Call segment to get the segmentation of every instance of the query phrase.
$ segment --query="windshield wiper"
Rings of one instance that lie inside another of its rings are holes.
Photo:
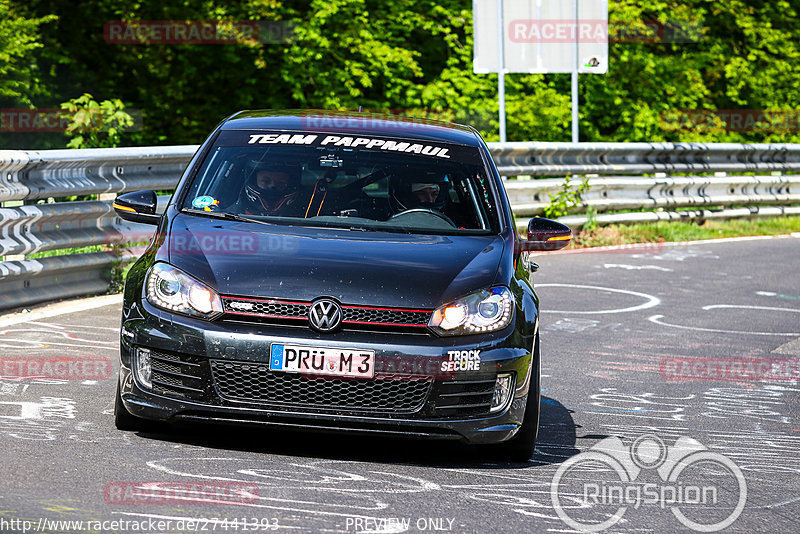
[[[273,223],[241,216],[237,214],[225,212],[215,212],[200,210],[189,208],[184,208],[182,211],[184,212],[216,218],[240,222],[245,222],[262,224],[267,225],[273,225]]]

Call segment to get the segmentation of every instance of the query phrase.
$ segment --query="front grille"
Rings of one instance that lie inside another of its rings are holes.
[[[230,317],[246,318],[263,322],[278,324],[307,324],[309,310],[312,302],[287,301],[278,299],[259,299],[223,296],[222,299],[224,312]],[[360,329],[405,328],[412,330],[422,330],[426,328],[431,315],[430,311],[416,309],[342,305],[342,320],[344,328]]]
[[[361,412],[413,413],[423,406],[430,390],[432,379],[389,376],[366,379],[320,377],[270,371],[268,365],[218,360],[210,360],[214,386],[222,398],[232,401],[274,405],[278,407],[315,408]]]
[[[483,380],[462,380],[443,382],[440,385],[434,408],[436,414],[444,417],[465,416],[471,416],[488,414],[490,409],[495,386],[496,378],[488,378]]]
[[[225,297],[223,300],[223,307],[225,312],[236,314],[256,316],[267,318],[302,319],[306,319],[308,314],[310,303],[302,303],[286,301],[251,299],[238,299]]]
[[[151,381],[155,392],[169,396],[199,400],[204,397],[205,392],[200,361],[194,357],[150,349],[151,373]]]
[[[425,311],[411,310],[402,310],[396,309],[343,306],[343,322],[348,323],[385,325],[412,326],[419,326],[423,327],[427,326],[430,317],[430,313]]]

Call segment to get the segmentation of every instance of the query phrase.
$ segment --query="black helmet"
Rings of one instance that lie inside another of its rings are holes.
[[[259,212],[272,212],[292,202],[297,195],[297,191],[300,183],[301,169],[299,165],[279,164],[271,164],[264,162],[251,162],[247,167],[246,171],[248,175],[246,179],[245,190],[246,203]]]
[[[392,209],[397,212],[418,208],[441,210],[445,208],[450,198],[449,194],[451,183],[447,175],[429,171],[406,170],[392,174],[389,180],[389,200]]]

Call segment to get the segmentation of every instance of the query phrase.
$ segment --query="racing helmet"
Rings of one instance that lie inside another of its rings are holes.
[[[264,211],[272,211],[284,205],[297,195],[301,177],[301,167],[297,165],[277,163],[257,162],[250,162],[246,167],[247,177],[245,183],[245,192],[246,202],[258,209]]]
[[[391,175],[389,181],[389,199],[391,208],[396,212],[417,208],[432,209],[440,211],[444,209],[450,200],[450,191],[451,183],[447,175],[439,172],[406,169],[400,172],[396,172]]]

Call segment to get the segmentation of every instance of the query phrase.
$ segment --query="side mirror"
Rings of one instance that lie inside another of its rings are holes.
[[[113,207],[118,216],[129,221],[156,225],[160,222],[161,216],[156,214],[157,200],[156,192],[149,190],[132,192],[121,195],[116,198],[113,203]]]
[[[561,249],[567,246],[571,240],[571,229],[567,226],[561,223],[549,219],[536,217],[530,220],[528,227],[528,234],[526,240],[521,240],[520,247],[520,252],[539,251],[553,251]]]

